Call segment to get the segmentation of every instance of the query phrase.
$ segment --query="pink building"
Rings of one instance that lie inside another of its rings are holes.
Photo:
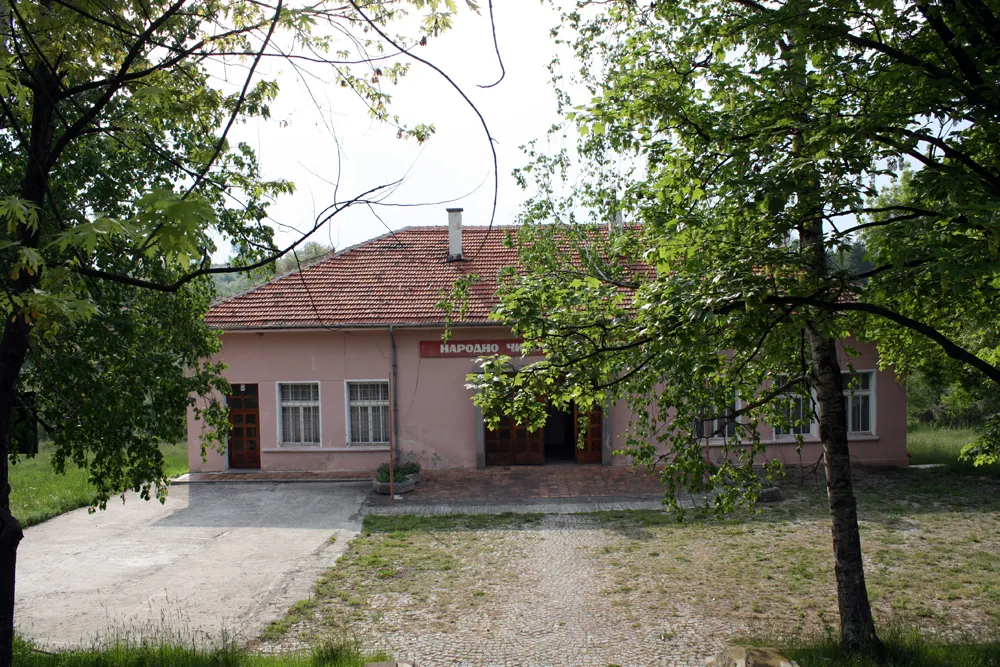
[[[227,454],[212,453],[202,462],[199,446],[200,423],[188,414],[189,463],[192,472],[254,467],[274,471],[370,471],[387,460],[393,440],[402,459],[417,460],[426,468],[465,468],[564,461],[585,464],[628,464],[627,457],[614,456],[631,416],[621,402],[593,415],[584,450],[577,448],[573,415],[552,411],[544,429],[534,434],[511,424],[488,432],[465,384],[478,356],[495,352],[519,354],[519,340],[486,319],[497,298],[489,279],[516,260],[516,251],[503,241],[515,228],[461,228],[461,210],[449,210],[449,227],[410,227],[341,251],[213,307],[205,321],[223,331],[222,356],[234,394],[228,397],[232,424]],[[851,359],[861,384],[850,401],[851,449],[857,462],[870,465],[906,465],[905,392],[890,371],[879,371],[875,346],[854,343],[861,356]],[[456,280],[470,273],[482,277],[471,289],[468,314],[453,325],[452,340],[442,343],[443,313],[435,305]],[[792,464],[813,464],[821,454],[816,423],[804,432],[806,443],[800,458],[793,434],[761,433],[769,443],[767,455]]]

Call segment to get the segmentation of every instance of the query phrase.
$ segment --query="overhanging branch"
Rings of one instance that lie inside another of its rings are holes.
[[[873,304],[860,302],[834,302],[808,297],[786,297],[774,296],[764,300],[774,305],[809,306],[832,312],[863,312],[881,317],[920,334],[936,343],[951,358],[961,362],[979,371],[996,383],[1000,385],[1000,368],[995,367],[958,344],[930,325],[918,321],[884,307]]]

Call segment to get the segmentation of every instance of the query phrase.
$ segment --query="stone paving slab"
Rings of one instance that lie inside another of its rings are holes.
[[[280,472],[253,470],[246,471],[202,472],[186,473],[172,480],[172,484],[218,483],[267,483],[284,482],[291,483],[314,482],[350,482],[373,481],[375,472],[353,471],[300,471]]]
[[[408,501],[404,495],[402,500],[390,501],[387,496],[372,496],[361,509],[364,514],[387,515],[417,515],[421,516],[459,514],[539,513],[546,514],[573,514],[603,511],[634,510],[648,510],[663,509],[662,496],[643,498],[617,498],[533,499],[503,502],[457,502],[444,501],[432,502]]]

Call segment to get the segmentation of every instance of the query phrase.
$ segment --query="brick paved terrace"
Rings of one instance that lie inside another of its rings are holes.
[[[493,501],[555,498],[646,497],[663,495],[663,489],[657,477],[644,471],[632,471],[629,467],[566,464],[560,465],[496,467],[479,470],[426,470],[421,473],[422,481],[407,496],[407,500],[424,501],[448,501],[471,500]]]
[[[494,501],[562,498],[649,498],[661,496],[664,491],[656,476],[643,470],[632,471],[629,467],[619,466],[556,464],[557,465],[496,467],[482,470],[459,469],[451,470],[423,470],[422,480],[413,491],[406,494],[408,500],[421,501]],[[373,472],[309,472],[236,471],[220,473],[189,473],[177,479],[176,483],[222,482],[262,482],[345,481],[373,479]]]

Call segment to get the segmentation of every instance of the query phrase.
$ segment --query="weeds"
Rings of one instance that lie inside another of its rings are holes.
[[[364,654],[358,640],[345,638],[331,638],[318,643],[311,651],[277,655],[256,654],[232,643],[208,649],[168,642],[162,643],[143,642],[139,643],[122,643],[82,650],[59,652],[45,652],[23,638],[15,638],[13,663],[19,667],[329,667],[361,667],[368,662],[388,661],[389,657],[383,653]]]
[[[910,455],[910,465],[931,464],[942,464],[947,466],[953,471],[992,477],[1000,477],[1000,464],[976,467],[971,464],[959,460],[958,456],[963,446],[979,439],[980,433],[973,429],[962,429],[923,427],[915,427],[907,433],[907,449]]]

